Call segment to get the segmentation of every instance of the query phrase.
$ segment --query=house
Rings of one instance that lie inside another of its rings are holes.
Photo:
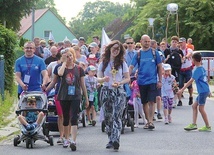
[[[45,41],[49,40],[49,34],[52,34],[53,37],[55,42],[63,41],[66,37],[71,40],[77,37],[75,37],[75,36],[69,28],[53,13],[50,9],[47,8],[43,9],[35,10],[35,16],[34,33],[34,37],[38,37],[47,40]],[[18,33],[19,36],[29,40],[32,40],[32,12],[29,16],[25,17],[21,20],[21,25],[20,29]]]

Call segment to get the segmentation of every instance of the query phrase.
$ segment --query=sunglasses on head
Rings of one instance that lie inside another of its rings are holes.
[[[133,42],[128,42],[125,44],[133,44]]]
[[[140,46],[136,46],[136,48],[142,48]]]

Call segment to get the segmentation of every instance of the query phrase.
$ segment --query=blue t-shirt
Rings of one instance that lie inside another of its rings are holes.
[[[55,90],[55,94],[58,94],[59,89],[61,81],[60,77],[58,75],[58,69],[61,65],[62,67],[62,63],[58,64],[54,69],[54,72],[53,73],[58,76],[57,83]]]
[[[156,51],[155,50],[156,60],[154,60],[154,58],[153,53],[151,47],[149,50],[145,51],[140,51],[141,56],[140,57],[140,65],[138,69],[138,77],[137,82],[138,80],[138,85],[145,85],[157,83],[157,65],[161,63],[161,59],[159,53]],[[138,63],[138,53],[136,53],[131,63],[131,65],[136,66]]]
[[[20,72],[21,74],[21,79],[24,83],[28,85],[28,91],[41,91],[42,78],[41,73],[44,70],[46,70],[46,66],[43,59],[35,55],[33,57],[29,58],[23,56],[17,59],[15,63],[15,72]],[[18,93],[20,93],[23,91],[20,85],[18,87]]]
[[[197,66],[193,72],[192,78],[195,80],[196,85],[198,93],[205,93],[210,92],[209,86],[208,84],[208,80],[207,78],[205,69],[201,66],[198,67]]]
[[[134,57],[134,55],[138,52],[134,50],[133,51],[129,51],[127,48],[125,55],[124,56],[126,62],[128,66],[128,68],[131,64],[132,60]],[[133,69],[131,75],[131,77],[134,76],[135,73],[138,68],[138,65],[136,65]]]
[[[26,120],[28,123],[32,123],[36,122],[37,118],[37,113],[35,112],[27,112],[26,116]]]

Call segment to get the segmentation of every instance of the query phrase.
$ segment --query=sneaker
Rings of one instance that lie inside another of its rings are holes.
[[[36,128],[38,125],[35,123],[31,124],[31,126],[32,130]]]
[[[158,113],[157,116],[158,119],[162,119],[162,117],[160,113]]]
[[[154,124],[150,122],[148,128],[149,129],[154,129],[155,128]]]
[[[189,105],[192,105],[193,103],[193,97],[189,97]]]
[[[77,143],[73,142],[70,144],[70,147],[72,151],[76,151],[76,144]]]
[[[199,127],[198,131],[209,132],[211,132],[211,127],[209,126],[210,127],[205,126],[200,128]]]
[[[184,130],[191,131],[192,130],[196,130],[197,129],[197,125],[195,124],[190,124],[184,128]]]
[[[182,106],[182,101],[180,99],[177,105],[178,106]]]
[[[135,123],[134,128],[138,128],[138,124],[137,126]]]
[[[65,139],[63,143],[63,148],[67,148],[70,144],[70,141],[66,139]]]
[[[172,123],[172,119],[171,115],[168,115],[168,122],[171,123]]]
[[[63,138],[59,138],[57,141],[57,144],[62,144],[63,142]]]
[[[31,129],[31,125],[29,124],[28,123],[25,127],[27,131],[30,131]]]
[[[149,129],[149,123],[145,123],[147,124],[142,128],[146,129]]]
[[[115,142],[114,140],[113,145],[114,150],[118,150],[120,145],[119,144],[116,140]]]
[[[92,124],[91,122],[92,126],[94,126],[96,125],[96,121],[94,120],[92,120]]]
[[[92,121],[88,121],[88,125],[92,125]]]
[[[165,122],[164,120],[165,124],[169,124],[169,122],[167,118],[165,118]]]
[[[111,141],[106,145],[106,149],[110,149],[113,148],[113,143]]]

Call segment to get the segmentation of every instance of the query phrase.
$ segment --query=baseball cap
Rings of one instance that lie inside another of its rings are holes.
[[[97,70],[95,66],[91,65],[89,67],[88,65],[87,71],[96,71]]]
[[[90,54],[88,57],[88,59],[92,59],[97,60],[96,56],[94,55],[96,54]]]
[[[36,98],[34,96],[30,96],[27,98],[27,102],[36,102]]]
[[[79,40],[81,40],[85,41],[85,38],[84,37],[80,37]]]
[[[74,39],[71,41],[72,45],[78,45],[79,41],[76,39]]]
[[[179,38],[179,42],[186,42],[186,39],[184,37],[180,37],[182,38]]]
[[[95,42],[93,42],[89,44],[89,47],[98,47],[97,43]]]
[[[163,66],[164,70],[171,70],[171,68],[170,64],[164,64]]]

